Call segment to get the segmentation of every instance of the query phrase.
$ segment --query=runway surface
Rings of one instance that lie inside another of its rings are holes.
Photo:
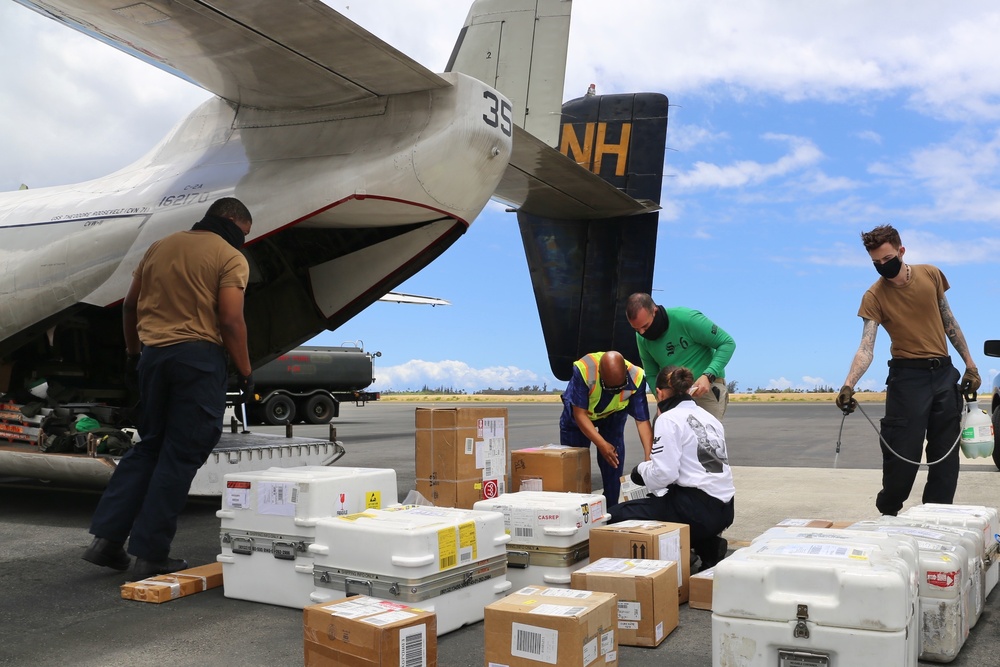
[[[48,487],[39,483],[0,483],[0,665],[146,666],[262,665],[302,665],[301,611],[226,598],[220,588],[159,605],[120,600],[119,587],[127,575],[89,564],[79,558],[90,539],[87,530],[99,491]],[[783,518],[797,516],[850,520],[870,518],[877,514],[873,502],[880,485],[880,459],[872,426],[857,412],[846,420],[837,467],[833,468],[841,416],[832,404],[731,405],[726,417],[727,440],[737,486],[737,519],[725,535],[733,544],[748,540]],[[359,407],[344,404],[336,435],[348,450],[340,465],[396,468],[400,500],[414,486],[414,403],[381,402]],[[686,667],[710,667],[711,613],[680,606],[680,626],[656,649],[621,647],[620,665],[670,664]],[[173,551],[195,565],[213,562],[219,550],[218,500],[192,500],[182,516]],[[510,450],[557,441],[560,404],[508,404]],[[1000,654],[1000,594],[994,592],[960,656],[950,664],[957,667],[993,665]],[[957,502],[1000,506],[1000,474],[990,460],[976,463],[963,460]],[[483,666],[483,623],[474,623],[439,638],[440,666]],[[639,461],[641,449],[634,426],[627,426],[627,467]],[[297,427],[294,435],[326,437],[328,427]],[[921,471],[907,506],[917,504],[926,473]],[[876,423],[883,407],[865,404],[864,408]],[[255,430],[284,433],[283,427],[263,427]],[[600,479],[595,460],[593,483],[599,489]]]

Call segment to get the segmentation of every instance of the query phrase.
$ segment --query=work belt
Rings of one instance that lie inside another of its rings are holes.
[[[951,361],[949,356],[921,359],[897,358],[890,359],[887,363],[890,368],[919,369],[925,369],[932,370],[951,365]]]

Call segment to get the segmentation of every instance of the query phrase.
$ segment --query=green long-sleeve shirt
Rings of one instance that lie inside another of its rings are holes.
[[[725,367],[735,351],[735,342],[731,336],[699,311],[683,307],[665,308],[668,319],[668,330],[659,338],[651,342],[636,333],[636,339],[643,367],[649,386],[654,387],[659,369],[671,365],[689,367],[696,380],[701,374],[710,373],[720,377],[725,377]]]

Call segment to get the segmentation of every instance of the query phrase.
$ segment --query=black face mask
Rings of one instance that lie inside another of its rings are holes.
[[[885,278],[890,280],[896,277],[900,272],[902,264],[899,255],[884,263],[874,263],[875,268],[878,273]]]
[[[220,236],[225,240],[233,247],[238,250],[242,248],[245,242],[245,235],[240,227],[230,220],[219,216],[211,215],[206,214],[204,218],[192,227],[192,231],[210,231]]]
[[[648,340],[655,340],[661,337],[667,330],[670,323],[663,307],[656,306],[653,320],[644,332],[638,334]]]

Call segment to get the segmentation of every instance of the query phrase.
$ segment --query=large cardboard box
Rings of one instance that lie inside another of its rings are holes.
[[[571,584],[572,589],[608,592],[618,595],[618,645],[654,647],[659,645],[667,635],[677,627],[679,614],[678,590],[676,584],[676,563],[672,561],[642,560],[602,558],[572,573]]]
[[[388,601],[361,595],[306,607],[303,612],[305,667],[328,667],[349,665],[353,667],[437,667],[437,653],[436,615],[431,612]]]
[[[436,505],[470,509],[475,501],[497,497],[509,488],[507,469],[507,408],[415,408],[415,466],[417,490]]]
[[[223,585],[223,572],[222,563],[216,562],[164,575],[160,575],[134,582],[130,582],[121,586],[121,598],[158,604]]]
[[[618,666],[617,596],[612,593],[541,587],[525,587],[485,607],[485,664],[509,667],[537,667],[541,664],[614,667]]]
[[[589,447],[571,447],[551,444],[545,446],[522,449],[511,452],[511,492],[528,491],[553,491],[583,493],[590,493],[592,489],[591,478],[591,452]]]
[[[714,568],[709,568],[698,573],[692,574],[689,581],[690,587],[690,594],[688,604],[690,608],[706,610],[711,611],[714,581]]]
[[[678,563],[677,578],[679,602],[687,602],[689,597],[690,559],[690,528],[687,524],[653,521],[630,520],[609,525],[596,527],[590,531],[590,558],[592,562],[602,558],[669,560]]]

